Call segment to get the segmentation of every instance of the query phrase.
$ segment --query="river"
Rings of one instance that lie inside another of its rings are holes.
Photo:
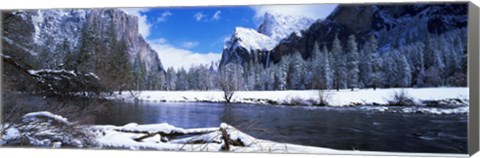
[[[140,124],[162,123],[166,122],[175,126],[185,128],[218,127],[221,122],[225,122],[257,138],[281,142],[338,149],[347,150],[382,151],[409,152],[444,153],[467,153],[467,114],[450,114],[440,115],[420,113],[398,113],[373,110],[369,108],[349,107],[301,107],[242,104],[204,103],[167,103],[161,102],[140,103],[116,102],[108,107],[108,112],[97,116],[97,124],[123,125],[133,122]]]

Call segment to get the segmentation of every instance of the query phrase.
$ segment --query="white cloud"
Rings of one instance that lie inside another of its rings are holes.
[[[150,45],[154,44],[158,44],[156,45],[161,44],[167,44],[167,40],[164,38],[156,38],[158,39],[148,40],[148,42]]]
[[[222,58],[220,53],[207,53],[207,54],[195,52],[190,51],[185,49],[177,48],[167,43],[166,39],[160,38],[161,39],[147,40],[150,45],[158,54],[164,67],[165,68],[172,67],[178,70],[182,67],[186,69],[190,68],[192,65],[209,64],[213,61],[218,61]]]
[[[122,10],[128,14],[133,15],[138,17],[138,25],[139,33],[145,38],[146,38],[150,35],[150,31],[152,26],[147,20],[147,15],[143,15],[141,14],[149,11],[149,9],[147,8],[123,8],[120,10]]]
[[[212,18],[212,20],[213,20],[217,21],[221,19],[221,11],[219,10],[215,12]]]
[[[304,16],[316,19],[323,19],[327,17],[336,7],[338,5],[334,4],[309,4],[307,5],[266,5],[254,6],[250,7],[255,11],[255,14],[254,19],[259,20],[257,19],[262,19],[265,13],[265,12],[269,12],[286,15]]]
[[[200,42],[194,41],[184,41],[186,42],[182,42],[181,45],[183,47],[189,49],[196,47],[199,43]]]
[[[157,22],[165,22],[168,18],[168,17],[173,15],[174,14],[169,11],[166,11],[162,13],[160,17],[157,18]]]
[[[198,21],[202,21],[205,17],[206,19],[206,15],[201,12],[197,12],[194,16],[195,20]]]

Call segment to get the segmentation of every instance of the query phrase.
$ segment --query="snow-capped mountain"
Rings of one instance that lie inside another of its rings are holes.
[[[448,31],[461,28],[466,28],[467,24],[467,5],[463,3],[437,4],[423,3],[425,4],[405,5],[340,5],[324,20],[315,22],[306,30],[302,32],[301,36],[292,36],[288,37],[271,50],[270,57],[271,61],[278,62],[284,55],[299,51],[304,58],[311,56],[314,43],[316,42],[321,45],[325,45],[330,49],[333,39],[337,34],[344,47],[349,35],[355,35],[360,47],[371,35],[375,35],[379,43],[379,49],[385,50],[421,40],[423,40],[428,32],[432,34],[441,34]]]
[[[254,61],[263,60],[258,58],[259,54],[263,54],[276,46],[277,42],[271,38],[252,29],[247,28],[237,27],[231,37],[230,40],[225,43],[221,61],[220,62],[221,65],[234,61],[237,62],[242,63],[245,61],[256,60]]]
[[[287,37],[292,33],[297,33],[295,34],[300,35],[300,31],[308,28],[314,21],[313,19],[307,17],[287,15],[283,15],[276,13],[272,13],[266,12],[264,16],[263,21],[259,28],[258,27],[258,32],[268,36],[274,40],[278,42],[283,39]]]
[[[2,38],[7,49],[16,49],[20,47],[29,52],[34,61],[38,58],[42,58],[37,54],[42,51],[50,52],[54,58],[51,60],[63,60],[65,57],[65,53],[57,53],[56,49],[67,42],[72,52],[78,52],[82,32],[82,28],[87,27],[93,28],[91,34],[102,40],[106,38],[112,26],[112,19],[115,32],[116,40],[123,40],[126,44],[130,63],[132,67],[139,66],[134,64],[136,58],[140,58],[141,64],[145,65],[146,75],[157,75],[163,71],[163,67],[157,54],[139,33],[138,26],[138,17],[127,14],[121,10],[117,9],[47,9],[45,10],[22,10],[4,13],[4,30]]]
[[[236,27],[230,39],[225,43],[221,62],[221,65],[234,61],[241,63],[253,60],[255,62],[265,60],[269,51],[275,47],[283,39],[293,34],[299,36],[301,31],[307,29],[312,24],[314,20],[306,17],[283,15],[276,13],[272,13],[266,12],[264,16],[261,24],[257,30],[249,28]]]
[[[434,34],[441,34],[448,31],[461,28],[466,28],[467,22],[467,8],[465,4],[458,3],[442,4],[435,4],[423,3],[425,4],[405,5],[339,5],[326,19],[314,21],[305,17],[283,16],[277,14],[267,13],[264,15],[264,19],[257,32],[270,38],[272,40],[266,40],[251,29],[244,34],[236,29],[230,40],[225,43],[221,63],[221,65],[234,61],[242,62],[254,59],[261,62],[266,63],[271,61],[277,63],[284,55],[296,52],[300,52],[305,59],[311,55],[315,41],[321,45],[325,45],[330,49],[333,39],[337,35],[345,47],[348,36],[355,35],[360,46],[372,35],[376,36],[381,50],[386,50],[424,39],[427,32]],[[275,47],[271,48],[271,41],[275,41]],[[257,45],[261,47],[244,47],[247,46],[255,46]]]
[[[236,27],[234,32],[230,40],[226,42],[224,46],[225,48],[234,49],[234,50],[238,48],[239,47],[244,48],[248,50],[258,50],[267,51],[272,49],[277,43],[277,41],[270,37],[264,34],[262,34],[253,29],[240,27]]]

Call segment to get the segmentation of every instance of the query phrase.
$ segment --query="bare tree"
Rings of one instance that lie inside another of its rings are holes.
[[[243,84],[243,79],[242,75],[243,71],[241,65],[235,63],[231,63],[222,67],[219,72],[218,78],[219,84],[221,88],[224,93],[224,98],[227,103],[230,103],[233,96],[235,92],[239,90]]]
[[[323,89],[319,89],[318,92],[319,99],[318,104],[320,106],[327,106],[329,104],[328,101],[330,99],[331,95],[328,91]]]

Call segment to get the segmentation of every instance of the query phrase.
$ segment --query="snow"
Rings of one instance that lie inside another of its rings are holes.
[[[459,99],[467,103],[469,98],[468,88],[462,87],[441,87],[439,88],[403,88],[379,89],[375,90],[371,89],[364,89],[351,91],[348,89],[338,91],[334,90],[326,90],[325,92],[327,100],[330,106],[336,106],[365,105],[377,104],[386,105],[396,92],[406,91],[407,95],[411,96],[416,103],[421,104],[422,101],[453,99]],[[241,91],[235,92],[231,102],[237,103],[270,104],[274,102],[278,104],[292,104],[292,101],[304,101],[304,104],[310,104],[307,100],[318,100],[318,90],[305,90],[301,91]],[[222,91],[142,91],[140,92],[135,92],[138,96],[138,101],[151,102],[224,102]],[[126,100],[133,100],[130,94],[126,93],[116,96],[113,98],[120,98]]]
[[[469,110],[469,106],[462,106],[450,108],[446,108],[428,107],[415,107],[417,106],[409,107],[397,107],[377,106],[363,106],[359,108],[365,110],[370,110],[382,112],[404,113],[418,113],[433,114],[437,115],[452,114],[468,114]]]
[[[247,49],[248,51],[259,50],[270,50],[274,48],[277,43],[274,40],[267,36],[263,34],[259,33],[255,30],[253,29],[240,27],[236,27],[234,33],[231,37],[230,41],[228,41],[225,45],[226,48],[234,50],[238,47],[241,47]]]
[[[75,72],[73,70],[69,70],[59,69],[58,70],[52,69],[42,69],[38,70],[28,70],[28,72],[32,75],[37,75],[43,73],[62,73],[69,74],[73,76],[77,76]],[[95,74],[91,73],[89,74],[93,74],[93,75]]]
[[[57,122],[59,122],[65,124],[69,124],[67,118],[61,117],[63,116],[53,114],[47,111],[42,111],[38,112],[34,112],[25,114],[22,119],[23,119],[24,122],[28,122],[37,121],[40,119],[38,118],[45,118],[49,119],[54,120]]]
[[[47,44],[47,40],[44,39],[52,38],[54,43],[50,45],[54,45],[51,48],[52,51],[58,43],[63,42],[64,39],[68,39],[70,46],[76,47],[78,43],[77,42],[80,36],[80,31],[76,31],[85,23],[86,19],[86,12],[88,12],[88,9],[47,9],[45,10],[37,10],[32,16],[32,24],[34,27],[34,32],[33,37],[34,43],[39,44]]]
[[[269,141],[255,138],[225,123],[221,123],[219,127],[200,128],[192,129],[185,129],[173,126],[166,123],[145,125],[139,125],[135,123],[130,123],[123,126],[103,125],[85,125],[81,127],[92,134],[96,144],[95,148],[108,148],[138,150],[145,150],[190,151],[223,151],[223,147],[224,143],[220,129],[221,128],[226,130],[230,141],[234,141],[236,145],[231,145],[229,152],[250,152],[281,153],[324,154],[339,154],[362,155],[398,155],[400,153],[388,152],[371,152],[351,150],[338,150],[334,149],[299,145]],[[10,125],[5,131],[0,140],[0,146],[6,142],[20,137],[23,135],[29,140],[30,144],[37,146],[59,148],[66,142],[80,148],[85,147],[80,140],[76,139],[75,136],[69,136],[70,140],[60,139],[47,139],[45,135],[41,135],[27,131],[18,129]],[[143,136],[147,133],[154,131],[171,131],[176,130],[182,131],[186,134],[195,134],[190,132],[202,132],[202,134],[175,139],[169,140],[158,134],[152,136],[152,137],[141,140],[135,140]],[[61,116],[53,114],[49,112],[34,112],[25,115],[24,118],[35,117],[45,117],[54,118],[69,122]],[[417,153],[401,153],[402,155],[457,157],[465,155],[459,154],[439,154]],[[44,122],[46,126],[41,128],[56,128],[51,124]],[[143,133],[132,133],[132,131],[141,132]],[[64,131],[57,131],[62,135]],[[53,130],[51,135],[55,135]],[[43,137],[45,139],[38,139]]]
[[[13,127],[12,127],[5,129],[5,130],[4,134],[3,132],[0,140],[0,145],[3,145],[7,143],[8,141],[18,139],[21,137],[21,133],[20,132],[17,128]]]
[[[88,134],[84,133],[82,129],[78,128],[72,123],[71,123],[65,118],[59,115],[53,114],[47,111],[41,111],[37,112],[33,112],[25,114],[22,118],[22,122],[17,124],[12,124],[6,123],[2,126],[6,132],[0,139],[0,144],[17,145],[29,145],[43,147],[60,147],[64,144],[67,146],[82,148],[86,145],[92,144],[87,140]]]
[[[285,15],[270,13],[266,12],[263,19],[263,23],[259,27],[258,31],[250,28],[236,27],[229,41],[225,42],[224,48],[234,50],[238,47],[246,48],[249,51],[257,50],[268,51],[273,49],[282,39],[287,38],[290,34],[294,33],[298,36],[302,36],[301,35],[300,31],[308,28],[315,20],[305,17]]]
[[[168,142],[160,142],[158,136],[153,137],[140,142],[132,140],[139,134],[125,133],[112,130],[110,125],[106,125],[107,128],[103,128],[105,135],[98,135],[98,142],[102,147],[115,148],[120,148],[134,150],[146,149],[178,151],[222,151],[223,141],[221,132],[218,130],[205,134],[172,140]],[[459,154],[440,154],[418,153],[406,153],[384,152],[375,152],[352,150],[339,150],[320,147],[316,147],[276,142],[265,140],[255,138],[229,125],[223,123],[219,126],[227,126],[227,132],[231,141],[241,141],[245,146],[230,146],[230,152],[253,152],[257,153],[261,152],[268,153],[291,153],[314,154],[338,154],[361,155],[405,155],[428,156],[456,157],[465,155]],[[102,128],[102,125],[97,125],[96,128]],[[219,129],[219,127],[210,127],[213,128]]]
[[[225,129],[229,126],[225,123],[221,123],[220,126],[220,128]]]
[[[262,25],[259,27],[258,32],[266,35],[274,40],[278,43],[279,42],[283,39],[291,35],[289,34],[296,33],[298,37],[302,35],[299,31],[307,29],[314,21],[314,20],[306,17],[298,16],[287,15],[283,15],[276,13],[265,12],[264,19]]]
[[[207,129],[215,128],[215,130],[205,134],[178,139],[167,142],[160,142],[158,134],[151,138],[145,139],[142,141],[135,141],[134,139],[139,137],[142,134],[126,133],[117,131],[112,129],[110,125],[106,125],[106,128],[100,125],[90,127],[101,130],[103,131],[96,133],[105,133],[97,135],[97,139],[100,146],[110,148],[121,148],[135,150],[144,149],[167,150],[198,151],[221,151],[223,143],[222,135],[218,127],[212,127]],[[257,139],[234,128],[222,122],[221,126],[225,127],[229,136],[231,141],[241,141],[245,146],[231,146],[231,151],[236,152],[255,152],[298,153],[322,153],[326,152],[335,153],[339,153],[343,151],[317,147],[310,147],[298,145],[278,143],[275,142]],[[143,128],[137,128],[136,131],[141,131]],[[194,142],[206,142],[204,143],[191,143]],[[114,127],[117,128],[124,128],[122,127]]]
[[[96,79],[100,80],[100,79],[95,73],[89,72],[89,73],[85,75],[87,76],[91,76],[95,78]]]
[[[142,131],[150,133],[150,134],[155,133],[161,132],[169,134],[172,133],[186,133],[185,129],[177,128],[167,123],[155,124],[139,125],[135,123],[130,123],[132,124],[128,124],[118,129],[119,130],[123,132],[140,132]]]

